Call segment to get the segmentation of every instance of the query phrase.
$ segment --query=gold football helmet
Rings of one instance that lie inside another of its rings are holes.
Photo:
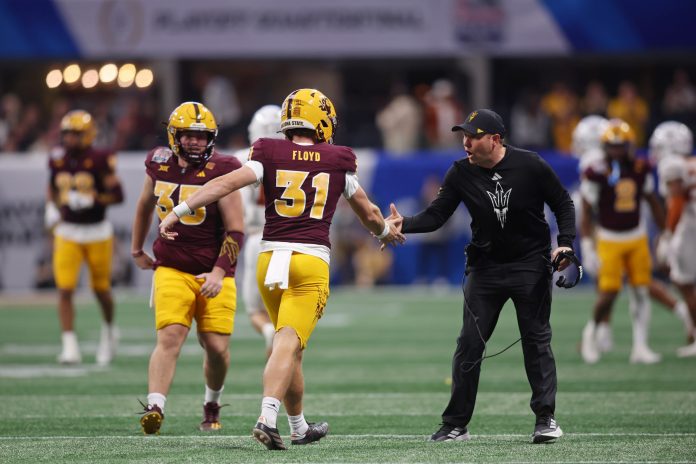
[[[610,120],[608,126],[602,135],[602,143],[609,145],[635,145],[636,141],[636,135],[629,125],[621,119],[616,118]]]
[[[212,153],[217,135],[218,129],[215,119],[211,111],[201,103],[190,101],[181,104],[173,110],[169,118],[167,129],[168,142],[171,149],[176,155],[193,164],[199,164],[209,159]],[[208,139],[207,145],[203,153],[191,153],[184,151],[179,139],[182,131],[202,131],[207,133]]]
[[[96,128],[92,116],[87,112],[83,110],[72,110],[63,116],[60,126],[61,132],[76,132],[80,134],[80,148],[86,148],[91,146],[96,136]]]
[[[305,88],[293,91],[287,96],[282,105],[281,112],[281,123],[280,127],[282,132],[293,129],[307,129],[315,131],[317,141],[332,143],[338,123],[335,108],[331,100],[318,90]]]

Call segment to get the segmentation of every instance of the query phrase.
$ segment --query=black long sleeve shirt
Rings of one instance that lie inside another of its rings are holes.
[[[447,173],[437,197],[423,212],[411,217],[404,217],[402,233],[420,233],[433,231],[441,227],[450,217],[462,201],[471,215],[472,240],[468,252],[470,262],[472,251],[489,262],[506,263],[525,261],[540,256],[548,257],[551,245],[549,226],[544,215],[544,203],[548,204],[556,218],[559,230],[557,241],[559,246],[572,247],[575,236],[575,215],[573,202],[554,171],[537,153],[506,145],[506,153],[502,160],[490,170],[471,164],[467,158],[456,161]]]

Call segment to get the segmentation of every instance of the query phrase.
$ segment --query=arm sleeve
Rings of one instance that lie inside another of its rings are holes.
[[[350,199],[353,196],[360,186],[358,180],[356,173],[352,172],[346,172],[345,177],[345,186],[344,190],[343,195],[346,199]]]
[[[559,232],[557,238],[558,246],[564,246],[573,248],[573,243],[576,235],[575,214],[575,210],[573,202],[568,193],[561,183],[557,175],[545,161],[541,160],[543,166],[540,181],[543,186],[544,192],[544,201],[549,205],[555,216],[557,223]]]
[[[252,160],[248,160],[244,165],[252,169],[252,170],[256,176],[257,180],[254,186],[258,186],[263,180],[264,168],[262,163],[258,161]]]
[[[439,229],[451,216],[458,206],[461,200],[460,196],[453,186],[455,177],[454,166],[448,172],[435,200],[423,211],[411,217],[404,217],[402,228],[402,233],[419,233],[430,232]]]

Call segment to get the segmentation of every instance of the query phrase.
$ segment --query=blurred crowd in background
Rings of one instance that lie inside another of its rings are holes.
[[[551,63],[544,80],[530,79],[524,66],[504,62],[494,68],[493,107],[505,118],[509,131],[508,141],[514,145],[540,150],[548,149],[567,154],[571,152],[571,133],[582,116],[594,114],[626,120],[637,133],[639,147],[645,147],[646,137],[659,122],[668,119],[680,121],[696,130],[696,89],[687,69],[665,65],[658,69],[629,67],[622,72],[609,71],[605,75],[594,69],[562,72],[563,63]],[[393,156],[408,156],[422,150],[449,151],[458,149],[460,142],[449,129],[473,108],[467,76],[446,65],[431,64],[415,69],[397,65],[393,72],[384,64],[379,66],[364,63],[353,66],[345,65],[335,69],[321,65],[311,78],[336,100],[339,112],[337,143],[358,147],[378,148]],[[146,89],[102,88],[90,91],[78,88],[48,89],[40,85],[27,85],[22,72],[8,72],[0,82],[0,152],[45,152],[59,141],[59,120],[69,109],[81,108],[91,112],[97,121],[100,136],[95,145],[122,151],[144,150],[164,142],[162,123],[168,116],[163,108],[157,83]],[[238,71],[249,65],[218,66],[180,63],[181,100],[199,100],[212,109],[220,124],[219,147],[233,149],[246,146],[246,126],[253,112],[263,104],[276,103],[295,83],[303,80],[299,70],[289,71],[290,79],[273,79],[280,72],[278,65],[258,66],[255,71]]]
[[[455,60],[421,60],[313,62],[176,61],[176,101],[199,100],[212,110],[220,127],[217,148],[226,153],[249,145],[247,127],[252,114],[263,104],[279,103],[289,90],[310,83],[330,95],[337,106],[339,125],[335,142],[339,144],[375,150],[378,156],[401,159],[440,155],[462,156],[461,139],[450,131],[476,104],[470,77]],[[502,115],[508,128],[507,141],[514,145],[563,156],[571,156],[571,135],[580,118],[593,114],[626,120],[637,133],[637,146],[641,152],[655,126],[666,119],[680,121],[696,131],[696,89],[691,77],[696,71],[696,64],[669,59],[648,65],[634,59],[616,64],[605,59],[595,65],[575,59],[492,60],[489,105]],[[48,89],[43,81],[48,64],[27,65],[5,62],[0,75],[0,154],[46,153],[60,142],[60,121],[65,112],[79,107],[92,113],[98,129],[95,147],[109,147],[119,152],[141,152],[167,143],[163,125],[172,109],[165,100],[161,73],[148,88],[121,88],[115,85],[86,89],[74,85]],[[363,233],[353,215],[339,208],[335,217],[332,280],[366,286],[390,282],[395,258],[390,252],[376,253],[375,243]],[[462,230],[469,228],[467,218],[459,217],[447,227],[418,241],[417,283],[432,285],[452,285],[459,273]],[[420,205],[412,205],[415,211],[430,203],[439,188],[440,178],[426,172],[422,181]],[[48,254],[43,252],[38,264],[36,287],[52,286]],[[123,259],[123,283],[127,285],[132,276],[131,262]]]

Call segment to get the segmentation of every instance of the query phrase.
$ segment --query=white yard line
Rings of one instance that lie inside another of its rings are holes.
[[[0,440],[84,440],[137,439],[177,439],[208,440],[241,439],[251,438],[251,435],[160,435],[151,437],[142,435],[104,435],[102,436],[0,436]],[[650,437],[663,438],[686,437],[696,437],[696,432],[674,433],[652,433],[630,432],[621,432],[619,433],[565,433],[564,437]],[[424,435],[371,434],[332,434],[327,438],[336,439],[399,439],[408,440],[421,439],[426,440],[428,436]],[[479,435],[471,435],[472,439],[507,439],[528,438],[530,434],[483,434]]]

